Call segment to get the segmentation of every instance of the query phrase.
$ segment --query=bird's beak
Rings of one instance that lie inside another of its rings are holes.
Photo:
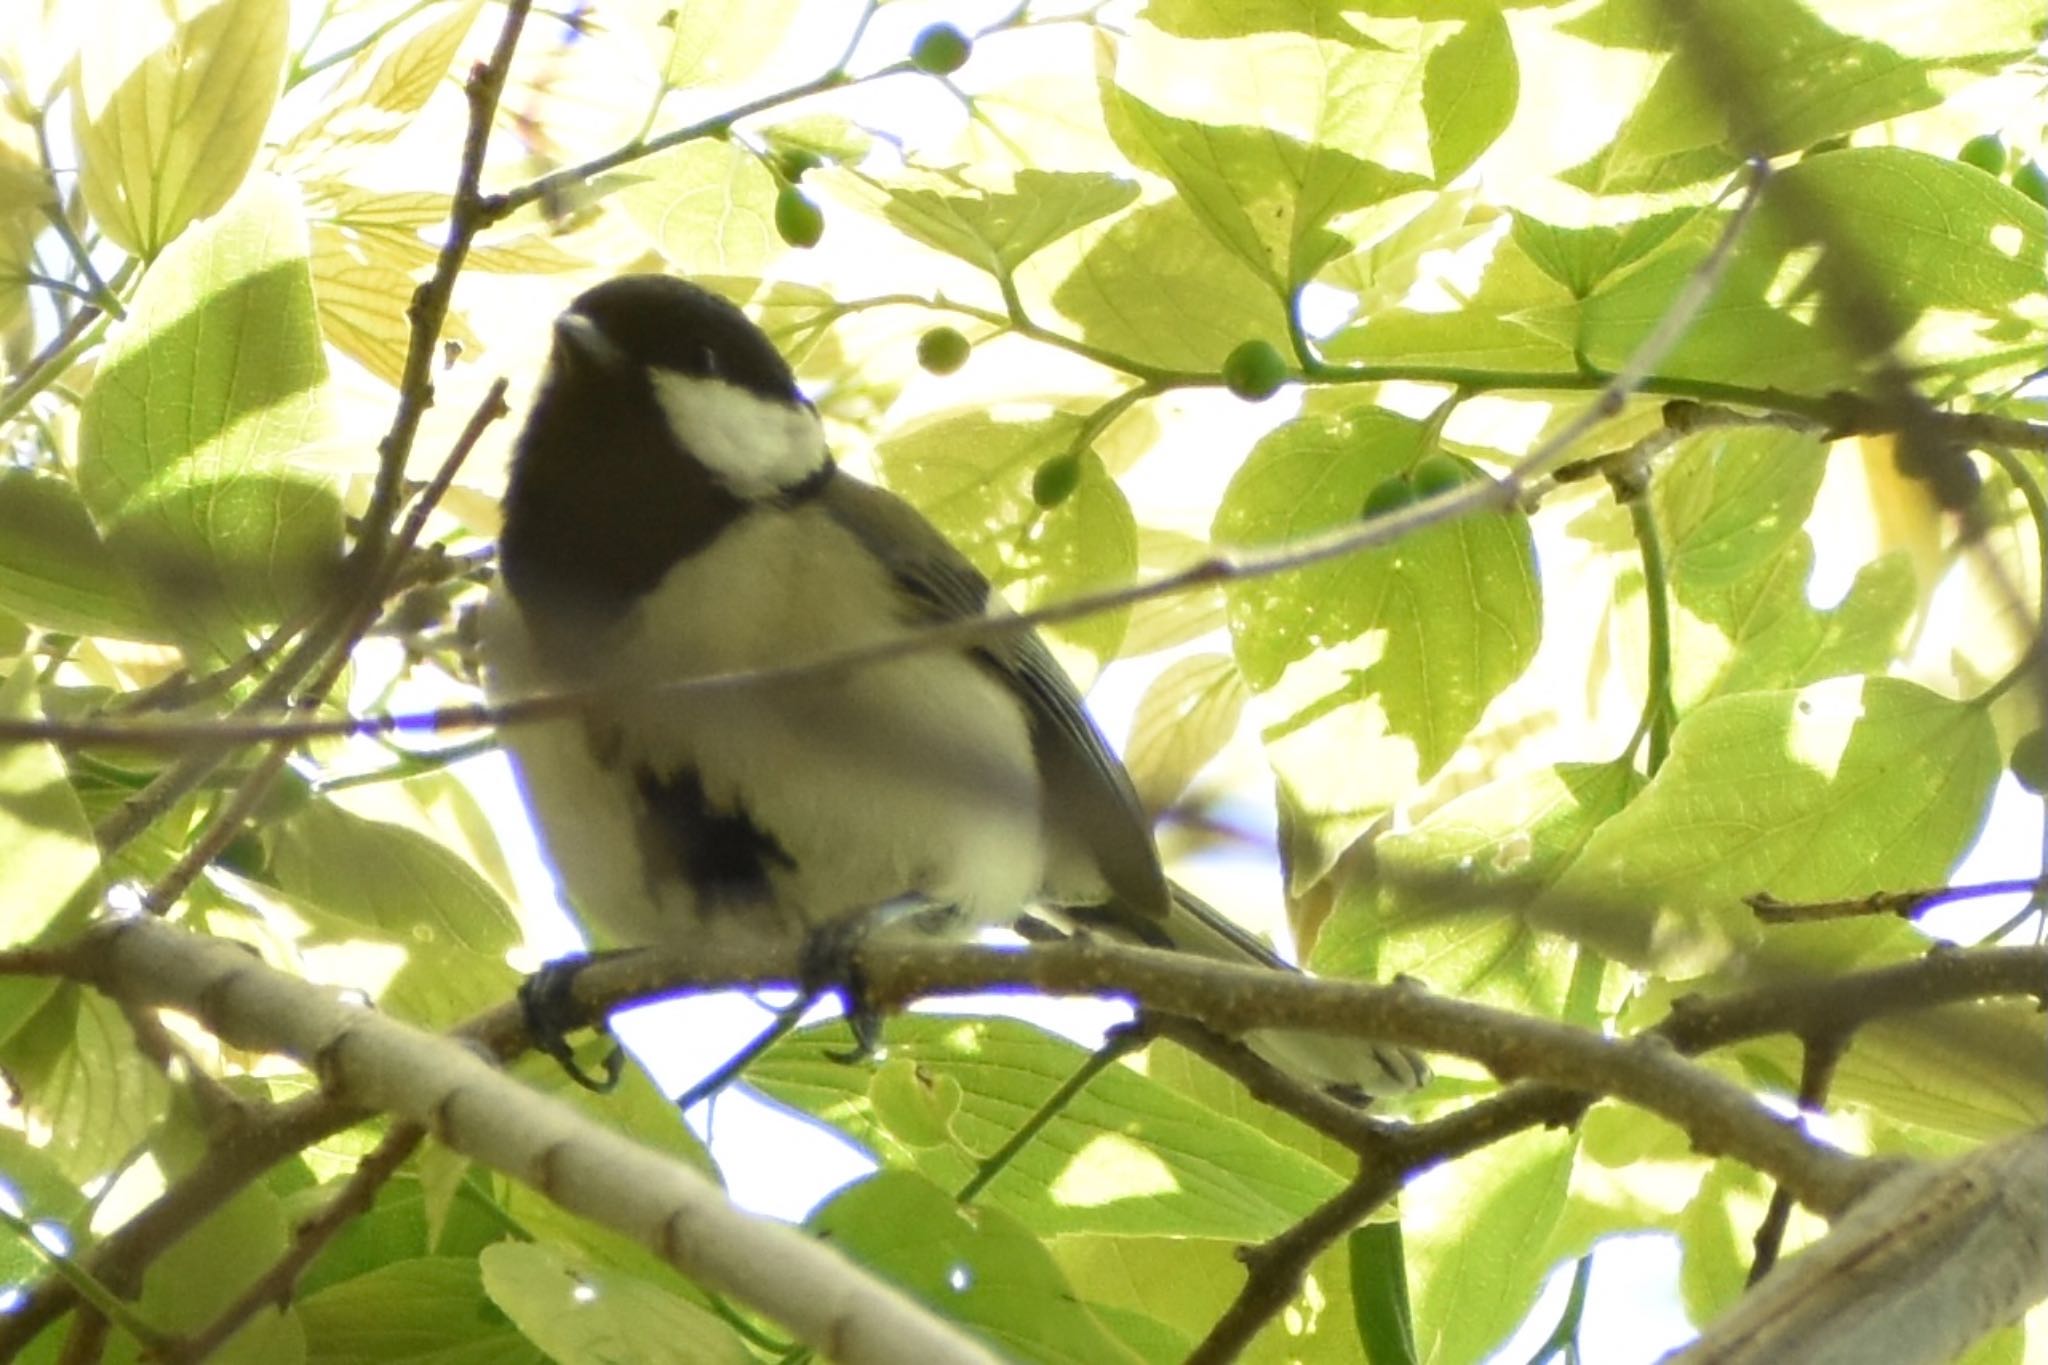
[[[553,358],[556,365],[571,370],[612,371],[623,367],[624,357],[617,346],[606,338],[594,322],[576,311],[559,314],[554,324]]]

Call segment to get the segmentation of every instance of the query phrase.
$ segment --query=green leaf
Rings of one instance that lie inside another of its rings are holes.
[[[1755,1254],[1754,1231],[1763,1218],[1769,1199],[1769,1184],[1753,1170],[1735,1161],[1715,1161],[1699,1183],[1698,1192],[1681,1213],[1677,1228],[1684,1250],[1679,1283],[1687,1314],[1695,1323],[1709,1322],[1731,1307],[1744,1291]]]
[[[295,958],[295,969],[316,980],[361,991],[389,1013],[421,1026],[446,1027],[511,998],[519,978],[505,961],[505,950],[480,951],[464,938],[487,942],[510,918],[499,903],[494,924],[487,902],[445,866],[454,856],[420,836],[386,826],[389,835],[369,834],[346,823],[350,818],[316,804],[281,828],[271,871],[279,881],[259,894],[289,912],[282,921],[268,916],[268,935],[223,919],[214,931],[270,941]],[[337,845],[390,858],[389,866],[356,865],[352,871],[309,846],[309,831],[341,829]]]
[[[1955,1365],[2024,1365],[2027,1349],[2027,1324],[2023,1321],[2010,1324],[1981,1338],[1956,1360]]]
[[[12,1129],[0,1130],[0,1188],[9,1202],[9,1209],[33,1225],[49,1225],[62,1230],[74,1247],[80,1239],[91,1208],[76,1179],[63,1172],[45,1149],[32,1145],[24,1135]],[[0,1231],[0,1282],[19,1285],[41,1278],[50,1263],[44,1250],[9,1231]]]
[[[1332,362],[1378,363],[1408,366],[1430,364],[1575,377],[1582,372],[1576,348],[1579,325],[1578,301],[1533,261],[1515,236],[1497,244],[1475,291],[1452,311],[1435,313],[1397,307],[1364,312],[1357,323],[1331,336],[1320,348]]]
[[[1432,811],[1413,827],[1376,839],[1371,867],[1340,882],[1336,909],[1318,937],[1311,964],[1320,974],[1371,979],[1413,974],[1441,993],[1551,1018],[1562,1017],[1579,949],[1528,925],[1522,911],[1573,861],[1600,826],[1627,805],[1641,781],[1626,764],[1561,764],[1479,786]]]
[[[1518,511],[1465,517],[1388,545],[1312,568],[1228,585],[1232,645],[1247,680],[1260,694],[1270,758],[1308,810],[1381,808],[1441,767],[1477,722],[1486,705],[1527,667],[1540,636],[1540,605],[1528,522]],[[1212,531],[1217,541],[1240,545],[1278,546],[1355,520],[1368,490],[1434,453],[1426,424],[1380,409],[1359,407],[1341,414],[1302,418],[1275,431],[1256,446],[1227,488]]]
[[[485,1293],[483,1271],[476,1258],[450,1256],[393,1260],[361,1275],[309,1294],[298,1302],[298,1314],[307,1332],[309,1365],[514,1365],[540,1365],[553,1359],[525,1339]]]
[[[1712,695],[1802,686],[1834,677],[1883,671],[1895,657],[1918,600],[1918,587],[1910,558],[1900,551],[1861,566],[1844,598],[1831,609],[1815,609],[1806,596],[1814,561],[1813,541],[1802,532],[1773,561],[1729,589],[1690,592],[1675,618],[1675,695],[1682,708]],[[1719,637],[1710,643],[1696,625],[1703,623]]]
[[[343,511],[333,487],[289,470],[289,458],[327,432],[327,373],[307,270],[305,229],[289,188],[260,177],[224,211],[178,241],[144,280],[126,320],[114,329],[81,412],[79,474],[80,490],[115,554],[144,586],[152,604],[191,649],[232,657],[242,649],[243,632],[277,622],[328,586],[338,564]]]
[[[657,1284],[582,1260],[553,1246],[503,1240],[483,1250],[478,1260],[482,1286],[493,1305],[516,1325],[522,1335],[561,1365],[610,1365],[627,1359],[652,1365],[752,1365],[754,1358],[730,1326],[712,1313]]]
[[[1568,288],[1575,298],[1584,298],[1609,276],[1654,252],[1694,218],[1695,211],[1680,209],[1636,219],[1619,226],[1564,227],[1546,223],[1519,211],[1513,214],[1514,241],[1541,271]]]
[[[139,1310],[143,1319],[167,1334],[189,1333],[209,1323],[285,1252],[288,1232],[277,1196],[260,1183],[244,1187],[152,1261],[144,1275]],[[306,1337],[297,1309],[271,1304],[259,1309],[235,1335],[206,1358],[227,1365],[295,1365],[308,1359]],[[125,1365],[140,1358],[133,1340],[118,1335],[106,1359]]]
[[[1862,383],[1868,348],[1904,336],[1903,351],[1922,366],[1965,365],[1971,371],[2033,363],[2042,340],[2042,321],[2031,304],[2048,250],[2048,213],[2006,185],[1952,160],[1898,148],[1853,148],[1808,158],[1780,173],[1730,257],[1714,291],[1659,371],[1669,377],[1752,386],[1762,372],[1775,388],[1819,395]],[[1606,370],[1621,367],[1663,318],[1673,297],[1697,271],[1725,227],[1724,213],[1701,213],[1641,264],[1609,278],[1584,305],[1579,343],[1589,363]],[[1812,222],[1826,223],[1839,251],[1820,255],[1807,241]],[[1884,333],[1861,323],[1875,307]],[[1854,295],[1856,312],[1839,300]]]
[[[2006,1001],[1911,1013],[1861,1029],[1847,1056],[1837,1066],[1831,1100],[1860,1106],[1928,1128],[1983,1141],[2048,1121],[2048,1096],[2039,1081],[2048,1064],[2048,1039],[2042,1035],[2039,1010]],[[1901,926],[1884,936],[1869,932],[1861,938],[1809,939],[1776,945],[1751,975],[1778,979],[1788,961],[1793,970],[1845,970],[1877,962],[1904,961],[1928,950],[1926,938]],[[1740,1048],[1741,1059],[1753,1067],[1763,1057],[1778,1062],[1777,1075],[1790,1077],[1797,1062],[1784,1047],[1775,1057],[1765,1042]]]
[[[401,24],[353,58],[325,98],[320,112],[302,127],[281,150],[280,157],[329,177],[357,168],[410,128],[436,89],[448,78],[480,8],[482,0],[455,0],[430,7]]]
[[[983,189],[954,178],[929,173],[919,178],[906,173],[885,181],[851,170],[829,181],[847,188],[849,201],[875,212],[911,238],[1005,279],[1029,256],[1085,225],[1122,210],[1136,200],[1139,188],[1132,181],[1101,172],[1067,172],[1020,168],[1007,191]]]
[[[1842,260],[1854,273],[1818,271],[1820,318],[1830,322],[1834,290],[1873,294],[1902,332],[1925,314],[1955,312],[1995,321],[2020,316],[2014,306],[2037,301],[2048,250],[2048,211],[2007,185],[1953,160],[1899,147],[1866,147],[1809,157],[1785,172],[1783,184],[1766,201],[1751,250],[1790,257],[1808,237],[1807,222],[1828,223],[1832,239],[1856,254]],[[1912,348],[1922,360],[1938,359],[1954,349],[1980,350],[1982,337],[1974,327],[1948,343],[1938,331]],[[2031,308],[2027,322],[2036,338],[2042,334],[2043,318]]]
[[[1413,1301],[1415,1338],[1423,1361],[1454,1365],[1486,1359],[1529,1312],[1552,1267],[1545,1246],[1563,1214],[1578,1146],[1574,1134],[1542,1132],[1522,1134],[1420,1176],[1404,1200],[1403,1230],[1411,1276],[1417,1288]]]
[[[1336,260],[1320,274],[1320,281],[1355,296],[1349,319],[1368,318],[1393,310],[1443,257],[1436,253],[1462,253],[1491,231],[1501,215],[1473,187],[1438,192],[1420,198],[1420,208],[1414,208],[1415,198],[1409,196],[1358,216],[1356,235],[1369,244]]]
[[[1175,36],[1203,39],[1240,37],[1259,33],[1292,32],[1327,40],[1373,45],[1353,24],[1366,12],[1352,0],[1152,0],[1145,8],[1145,21]]]
[[[1273,1235],[1340,1189],[1342,1180],[1331,1168],[1208,1106],[1182,1096],[1123,1065],[1101,1074],[989,1184],[977,1204],[999,1209],[1046,1237],[1085,1232],[1253,1241]],[[911,1168],[947,1189],[957,1189],[1082,1062],[1085,1050],[1014,1020],[917,1014],[888,1021],[889,1057],[909,1060],[930,1076],[958,1081],[961,1099],[949,1125],[954,1142],[930,1146],[922,1129],[906,1141],[884,1127],[872,1100],[867,1070],[831,1060],[848,1038],[841,1025],[799,1031],[748,1070],[747,1080],[776,1099],[822,1119],[878,1153],[886,1166]]]
[[[98,994],[67,984],[46,995],[37,1011],[0,1042],[0,1061],[26,1100],[25,1109],[50,1134],[46,1151],[70,1178],[80,1181],[101,1178],[113,1164],[131,1154],[164,1110],[169,1088],[160,1070],[141,1055],[132,1031],[117,1005]]]
[[[1091,1365],[1138,1361],[1090,1313],[1049,1252],[1025,1226],[999,1209],[983,1205],[963,1209],[948,1192],[912,1173],[885,1170],[843,1189],[806,1220],[808,1229],[949,1319],[975,1329],[1021,1359]]]
[[[1203,769],[1235,735],[1249,693],[1234,662],[1225,655],[1203,653],[1179,659],[1160,672],[1139,701],[1123,756],[1146,811],[1162,811],[1179,799]]]
[[[1032,494],[1035,472],[1046,459],[1071,450],[1083,428],[1083,418],[1063,413],[1031,422],[1002,422],[983,411],[934,419],[905,429],[879,445],[874,455],[884,482],[914,503],[1016,607],[1027,608],[1129,584],[1137,566],[1137,529],[1126,499],[1093,450],[1080,453],[1078,485],[1056,508],[1040,508]],[[1089,651],[1100,662],[1115,656],[1129,615],[1111,612],[1047,628],[1046,634]]]
[[[341,252],[359,260],[375,260],[407,273],[437,263],[440,250],[435,240],[449,216],[451,201],[449,195],[433,191],[383,191],[328,180],[307,183],[306,216],[312,225],[316,249]],[[473,246],[465,259],[465,269],[509,273],[559,273],[588,268],[591,262],[563,247],[555,237],[542,230],[487,237]]]
[[[0,943],[25,944],[34,941],[59,919],[78,892],[94,883],[99,871],[99,856],[92,832],[62,756],[49,743],[0,743]],[[33,669],[23,663],[0,680],[0,715],[12,719],[38,719],[42,713]]]
[[[20,468],[0,469],[0,606],[35,624],[70,633],[159,642],[167,640],[162,625],[146,611],[138,588],[110,555],[75,485],[67,479]]]
[[[270,870],[278,887],[398,940],[424,946],[445,945],[498,961],[521,943],[521,929],[503,897],[458,854],[416,829],[354,815],[328,800],[313,800],[275,827]]]
[[[1669,759],[1635,802],[1601,827],[1531,918],[1637,967],[1673,976],[1710,969],[1759,933],[1742,897],[1761,890],[1790,901],[1855,896],[1883,889],[1940,884],[1975,836],[2002,762],[1987,713],[1899,679],[1845,677],[1793,691],[1750,693],[1712,699],[1684,718],[1674,731]],[[1781,941],[1825,943],[1829,935],[1779,934]]]
[[[1053,305],[1079,328],[1083,341],[1138,364],[1198,372],[1216,373],[1231,350],[1247,339],[1260,338],[1287,347],[1287,320],[1284,299],[1245,262],[1206,231],[1186,204],[1177,198],[1128,213],[1096,241],[1053,293]]]
[[[777,183],[755,155],[733,142],[708,139],[681,144],[632,163],[625,173],[626,183],[613,197],[656,249],[685,274],[757,278],[769,263],[786,252],[775,225]]]
[[[1456,33],[1430,51],[1424,69],[1423,108],[1428,127],[1431,157],[1437,184],[1445,184],[1469,167],[1505,130],[1513,117],[1519,94],[1519,73],[1510,30],[1498,9],[1479,8]]]
[[[297,1281],[296,1292],[301,1300],[400,1260],[431,1255],[472,1258],[479,1250],[504,1236],[505,1214],[487,1200],[478,1183],[461,1179],[468,1169],[466,1161],[457,1157],[447,1163],[457,1174],[439,1215],[431,1208],[425,1173],[415,1175],[412,1165],[400,1171],[377,1192],[374,1204],[339,1231]],[[296,1223],[314,1216],[342,1191],[348,1176],[338,1176],[281,1193],[287,1217]],[[431,1143],[421,1151],[415,1165],[421,1167],[447,1157],[449,1149]],[[273,1176],[272,1188],[279,1188],[284,1181]]]
[[[1788,270],[1784,245],[1760,221],[1751,223],[1723,268],[1712,294],[1657,369],[1665,377],[1749,385],[1764,373],[1775,388],[1816,395],[1856,383],[1862,370],[1852,354],[1829,329],[1818,325],[1811,306],[1793,307],[1790,288],[1805,272]],[[1699,213],[1642,263],[1608,277],[1582,305],[1576,342],[1588,364],[1611,372],[1627,364],[1649,334],[1664,322],[1673,298],[1690,283],[1713,250],[1726,223],[1724,213]]]
[[[203,6],[139,6],[119,0],[97,0],[81,23],[93,40],[81,44],[74,80],[76,137],[81,164],[80,187],[95,222],[124,250],[153,259],[192,222],[212,214],[230,201],[251,166],[281,86],[288,45],[288,0],[219,0]]]
[[[1400,1222],[1375,1222],[1353,1231],[1347,1238],[1353,1305],[1358,1331],[1369,1365],[1416,1365],[1419,1359],[1415,1343],[1403,1236]]]
[[[1086,1235],[1061,1237],[1050,1243],[1050,1250],[1097,1320],[1150,1363],[1172,1365],[1185,1360],[1244,1286],[1245,1268],[1237,1249],[1224,1243],[1159,1237]],[[1303,1283],[1276,1315],[1276,1324],[1253,1339],[1239,1358],[1249,1365],[1365,1365],[1351,1303],[1351,1282],[1345,1243],[1340,1242],[1310,1264]]]
[[[1559,26],[1561,32],[1599,45],[1673,54],[1610,143],[1564,176],[1565,182],[1600,193],[1656,191],[1695,183],[1730,172],[1749,150],[1771,156],[1807,148],[1870,124],[1934,106],[1969,83],[1969,72],[1989,70],[2034,48],[2039,11],[2026,0],[1990,0],[1961,9],[1934,10],[1917,0],[1823,0],[1807,5],[1788,0],[1725,0],[1697,14],[1714,40],[1711,47],[1666,20],[1673,13],[1656,0],[1608,0]],[[1733,91],[1740,93],[1746,147],[1731,140],[1727,107]],[[1884,35],[1883,43],[1856,34]]]
[[[649,50],[668,52],[662,79],[665,89],[686,90],[701,86],[729,86],[746,80],[773,58],[783,46],[801,7],[796,0],[686,0],[680,5],[658,1],[623,6],[623,12],[648,31]]]
[[[1394,170],[1321,143],[1305,143],[1264,126],[1226,126],[1169,116],[1106,79],[1102,97],[1112,135],[1134,163],[1172,179],[1182,201],[1216,239],[1272,288],[1284,294],[1308,280],[1352,244],[1325,226],[1336,216],[1427,185],[1425,176]]]
[[[1825,472],[1826,449],[1818,438],[1805,433],[1755,428],[1711,430],[1683,439],[1672,462],[1658,473],[1652,491],[1655,516],[1666,541],[1665,554],[1674,590],[1682,597],[1693,587],[1710,589],[1735,583],[1780,554],[1801,533]]]

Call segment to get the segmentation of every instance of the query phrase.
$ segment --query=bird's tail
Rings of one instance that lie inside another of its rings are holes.
[[[1345,1101],[1361,1105],[1376,1097],[1406,1093],[1427,1084],[1432,1074],[1424,1058],[1409,1048],[1340,1035],[1288,1029],[1260,1029],[1246,1034],[1242,1040],[1258,1055],[1292,1075],[1311,1082]],[[1172,907],[1165,933],[1173,948],[1224,961],[1253,963],[1285,971],[1298,971],[1260,940],[1177,883],[1171,884]]]
[[[1377,1097],[1406,1093],[1428,1083],[1432,1073],[1422,1056],[1405,1047],[1344,1036],[1292,1029],[1258,1029],[1244,1035],[1242,1041],[1266,1061],[1346,1102],[1362,1105]],[[1170,884],[1171,908],[1163,926],[1148,917],[1140,931],[1130,916],[1068,908],[1060,916],[1082,926],[1225,962],[1250,963],[1292,973],[1299,970],[1233,921],[1176,883]]]

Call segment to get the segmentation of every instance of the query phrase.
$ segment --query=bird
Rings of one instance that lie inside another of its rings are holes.
[[[816,410],[769,337],[724,296],[669,274],[633,273],[588,287],[555,319],[549,354],[510,459],[493,591],[482,612],[479,645],[486,696],[501,700],[570,690],[587,699],[571,713],[505,728],[504,744],[573,917],[612,945],[683,949],[698,935],[814,933],[894,903],[928,906],[917,922],[968,934],[984,926],[1051,923],[1215,958],[1294,970],[1261,941],[1169,881],[1129,776],[1039,634],[1020,627],[960,647],[911,651],[875,663],[720,689],[663,693],[661,681],[777,666],[894,641],[920,629],[1006,610],[986,579],[911,503],[838,467]],[[1405,1047],[1276,1028],[1247,1036],[1252,1049],[1307,1084],[1358,1105],[1426,1083],[1427,1063]]]

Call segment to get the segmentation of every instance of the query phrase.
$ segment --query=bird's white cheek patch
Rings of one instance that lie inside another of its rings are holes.
[[[817,415],[810,408],[770,400],[720,380],[657,370],[650,375],[653,392],[681,444],[699,459],[709,472],[738,497],[750,500],[768,497],[802,482],[823,466],[828,456]]]

